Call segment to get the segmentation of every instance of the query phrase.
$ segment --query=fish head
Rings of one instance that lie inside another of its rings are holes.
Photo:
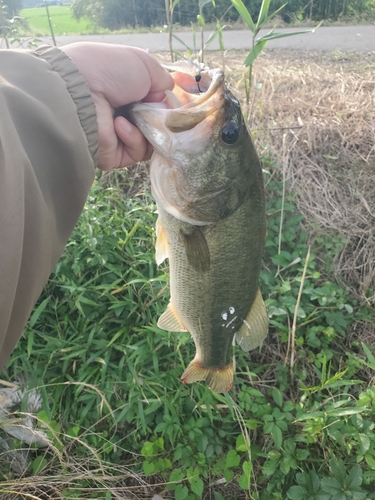
[[[204,225],[216,222],[230,215],[242,204],[249,186],[249,157],[253,157],[259,163],[243,118],[239,102],[227,88],[222,69],[202,70],[196,77],[182,72],[171,73],[176,84],[173,92],[167,90],[165,99],[159,103],[135,103],[128,107],[127,116],[142,132],[154,148],[150,171],[153,196],[158,204],[176,218],[195,225]]]

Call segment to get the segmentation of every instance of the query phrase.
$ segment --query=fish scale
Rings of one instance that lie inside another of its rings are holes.
[[[261,165],[243,119],[238,101],[227,88],[221,70],[202,70],[202,79],[208,83],[206,93],[193,95],[186,91],[195,88],[194,78],[182,72],[173,73],[176,85],[175,96],[169,110],[163,102],[162,109],[142,103],[130,105],[129,118],[137,125],[154,147],[154,153],[150,164],[152,192],[158,207],[156,258],[159,265],[165,258],[169,259],[171,299],[170,304],[159,320],[158,327],[172,331],[190,331],[195,343],[196,355],[184,372],[181,378],[184,384],[204,380],[213,391],[225,392],[232,387],[234,372],[231,356],[234,334],[242,349],[247,351],[260,345],[268,332],[268,317],[259,289],[259,276],[266,235],[264,190]],[[184,104],[176,108],[177,95]]]

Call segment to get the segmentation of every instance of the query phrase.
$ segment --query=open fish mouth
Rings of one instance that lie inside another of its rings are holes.
[[[139,128],[158,153],[168,158],[174,155],[176,151],[189,151],[193,146],[195,154],[205,148],[210,140],[213,129],[217,121],[218,115],[223,108],[225,97],[225,90],[224,75],[221,69],[200,71],[198,81],[194,76],[177,71],[172,73],[175,83],[174,91],[166,91],[166,96],[164,100],[158,103],[134,103],[127,107],[126,117]]]
[[[158,103],[135,103],[127,106],[126,117],[139,128],[154,148],[150,171],[152,191],[157,204],[178,219],[194,225],[208,225],[213,219],[203,214],[199,215],[188,209],[198,201],[209,200],[228,188],[225,182],[202,182],[203,175],[190,176],[192,162],[188,159],[196,158],[203,162],[206,153],[212,145],[221,129],[224,118],[226,91],[224,75],[221,69],[205,69],[199,73],[199,77],[179,71],[172,73],[175,83],[174,91],[166,91],[165,99]]]
[[[224,100],[224,77],[223,72],[219,69],[205,71],[199,74],[199,81],[188,74],[177,72],[174,74],[175,86],[175,91],[166,91],[166,98],[170,111],[167,116],[166,125],[172,132],[183,132],[191,129],[222,107]]]

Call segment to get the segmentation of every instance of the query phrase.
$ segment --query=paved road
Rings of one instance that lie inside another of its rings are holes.
[[[268,42],[268,48],[274,48],[319,51],[339,51],[375,52],[375,26],[341,26],[339,27],[321,27],[312,33],[283,38]],[[57,46],[82,40],[130,45],[148,49],[153,52],[169,51],[167,33],[147,33],[143,34],[121,35],[57,36]],[[223,32],[225,49],[248,49],[251,43],[250,32],[245,30],[235,30]],[[191,32],[182,32],[177,34],[189,47],[193,48],[193,38]],[[184,50],[184,46],[175,39],[172,46],[176,50]],[[296,28],[277,29],[276,32],[301,31]],[[216,38],[209,48],[213,50],[220,49]],[[51,43],[51,38],[44,38],[45,43]],[[269,30],[261,30],[260,35],[266,34]],[[210,33],[206,32],[204,40],[207,40]]]

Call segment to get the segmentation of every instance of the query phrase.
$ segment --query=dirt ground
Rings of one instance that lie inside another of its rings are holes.
[[[375,304],[375,64],[375,53],[357,53],[297,51],[293,50],[267,50],[255,61],[253,71],[253,84],[259,89],[252,92],[252,101],[248,123],[260,155],[271,159],[281,172],[295,196],[298,208],[305,216],[305,225],[311,236],[312,246],[316,237],[328,231],[339,236],[344,243],[342,248],[337,250],[335,261],[335,278],[348,286],[359,299]],[[231,51],[229,56],[223,59],[219,53],[207,53],[206,62],[209,66],[224,66],[227,80],[234,94],[240,99],[244,112],[246,107],[243,77],[243,62],[247,51]],[[169,54],[158,54],[159,60],[169,60]]]
[[[375,53],[355,54],[271,50],[264,53],[254,66],[254,84],[261,84],[261,88],[253,94],[254,99],[250,127],[255,134],[258,147],[263,154],[269,152],[282,169],[286,179],[297,196],[298,207],[305,216],[313,239],[315,233],[329,231],[339,234],[345,242],[344,248],[337,253],[335,265],[337,278],[344,281],[359,298],[368,300],[374,304],[375,294],[375,61]],[[231,62],[233,77],[239,71]],[[238,54],[239,64],[243,58]]]

